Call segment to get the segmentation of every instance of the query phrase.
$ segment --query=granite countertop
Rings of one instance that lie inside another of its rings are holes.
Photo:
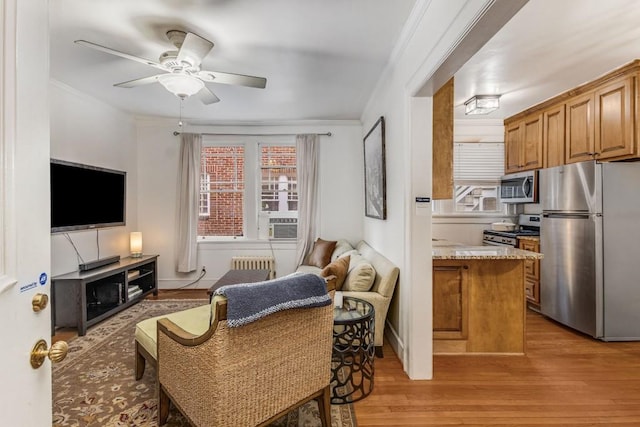
[[[457,244],[445,246],[443,245],[437,246],[434,244],[432,248],[432,258],[435,260],[454,260],[458,259],[463,260],[476,260],[523,259],[532,259],[537,260],[543,258],[543,254],[519,249],[508,246],[472,246]]]

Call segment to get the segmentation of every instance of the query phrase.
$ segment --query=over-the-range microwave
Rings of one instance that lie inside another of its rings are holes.
[[[505,175],[501,179],[500,196],[502,203],[536,203],[538,200],[537,188],[538,184],[538,176],[537,171],[528,171],[524,172]]]

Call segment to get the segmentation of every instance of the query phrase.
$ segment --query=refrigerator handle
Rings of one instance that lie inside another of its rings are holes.
[[[601,214],[581,213],[551,213],[547,212],[542,214],[543,219],[544,218],[571,218],[580,219],[587,218],[593,215],[598,216],[602,216]]]

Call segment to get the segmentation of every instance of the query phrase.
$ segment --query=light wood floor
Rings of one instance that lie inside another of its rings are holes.
[[[375,386],[371,395],[354,405],[359,427],[376,426],[563,426],[640,426],[640,342],[628,343],[604,343],[576,333],[553,322],[534,312],[527,312],[527,356],[434,356],[434,379],[430,381],[411,381],[404,372],[401,364],[390,346],[384,348],[385,358],[375,360]],[[204,290],[184,290],[180,291],[161,291],[157,299],[184,298],[207,298]],[[68,339],[74,335],[74,330],[58,331],[54,339]]]

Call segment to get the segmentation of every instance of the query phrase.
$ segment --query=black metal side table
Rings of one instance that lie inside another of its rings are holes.
[[[342,308],[334,307],[333,350],[332,357],[331,404],[343,404],[357,401],[369,395],[373,389],[374,383],[374,357],[375,353],[374,340],[375,310],[371,304],[361,299],[350,297],[344,297]]]

